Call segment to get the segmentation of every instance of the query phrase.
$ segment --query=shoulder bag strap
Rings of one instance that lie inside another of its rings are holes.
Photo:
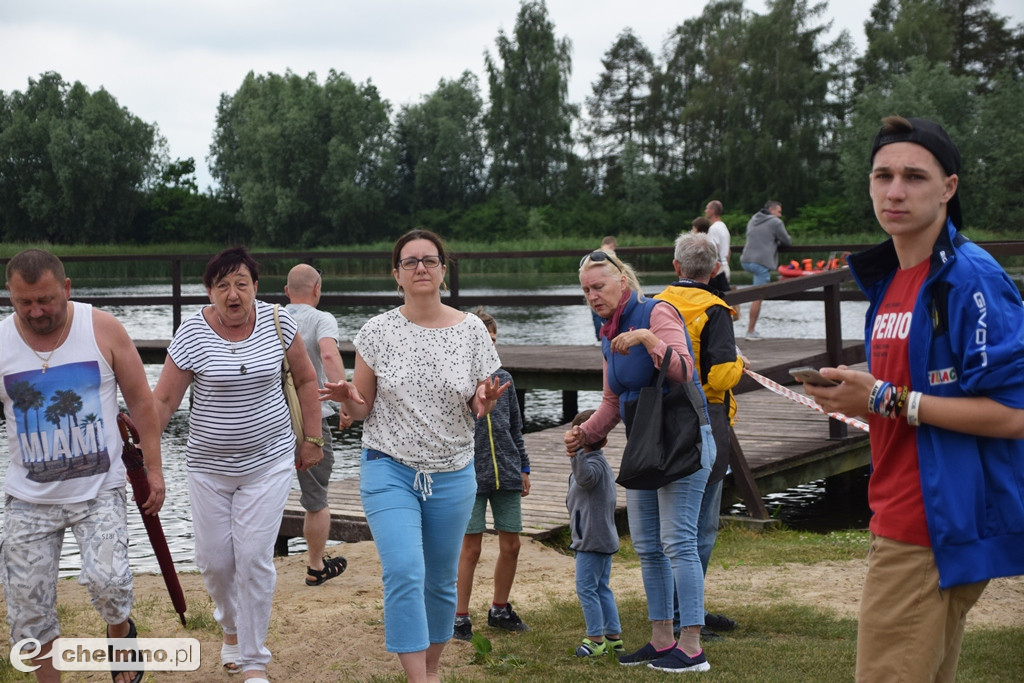
[[[279,318],[279,304],[275,304],[273,310],[274,323],[275,325],[277,335],[284,351],[283,362],[284,372],[290,372],[290,365],[287,356],[287,347],[284,340]]]

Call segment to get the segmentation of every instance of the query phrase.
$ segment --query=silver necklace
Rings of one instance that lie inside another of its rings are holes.
[[[230,345],[230,351],[232,355],[236,354],[237,348],[240,348],[244,343],[246,339],[236,341],[230,339],[226,339]],[[215,314],[219,323],[226,332],[230,333],[231,329],[223,320],[219,313],[215,309]],[[251,316],[251,308],[245,320],[240,327],[243,329],[247,327]],[[244,363],[242,363],[239,368],[239,373],[243,375],[247,374],[247,369]]]

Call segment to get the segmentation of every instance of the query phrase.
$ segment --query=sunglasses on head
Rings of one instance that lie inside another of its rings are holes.
[[[592,262],[601,262],[607,260],[621,272],[623,269],[614,257],[604,251],[596,250],[582,257],[578,266],[582,268],[585,263],[588,259]]]

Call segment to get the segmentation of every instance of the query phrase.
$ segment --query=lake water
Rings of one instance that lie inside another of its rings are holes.
[[[580,306],[515,307],[499,306],[486,308],[497,320],[499,355],[501,344],[597,346],[591,316],[580,295]],[[184,449],[187,437],[187,411],[182,406],[173,417],[161,441],[167,494],[160,516],[177,569],[184,571],[195,570],[191,517],[185,473]],[[823,305],[817,302],[765,301],[757,329],[766,337],[824,338]],[[116,306],[105,309],[117,316],[133,339],[167,339],[173,335],[170,306]],[[463,277],[463,295],[510,294],[579,294],[579,284],[552,282],[552,277],[529,277],[535,287],[519,287],[507,275],[499,282],[482,282],[480,286],[466,287],[467,278]],[[529,391],[526,396],[526,431],[534,431],[561,424],[561,391]],[[787,494],[777,494],[765,499],[771,511],[782,506],[797,512],[813,510],[803,516],[813,520],[822,516],[813,506],[826,499],[822,482],[814,482]],[[357,426],[343,432],[334,431],[336,465],[331,479],[336,480],[357,476],[361,434]],[[159,571],[137,508],[129,503],[130,559],[135,572]],[[352,307],[332,311],[338,320],[341,340],[351,340],[366,321],[387,307]],[[128,288],[78,288],[73,283],[72,296],[124,296],[169,295],[168,285],[145,285]],[[362,292],[388,294],[394,291],[386,280],[370,281],[364,278],[357,281],[327,281],[326,293],[342,293],[358,289]],[[842,305],[843,337],[860,339],[866,303],[845,301]],[[81,563],[73,536],[68,534],[62,555],[62,576],[76,576]],[[0,422],[0,476],[4,475],[8,461],[6,426]],[[600,400],[600,392],[579,392],[579,409],[595,408]],[[262,292],[282,292],[283,282],[264,277],[260,283]],[[161,366],[146,366],[150,386],[155,386]],[[203,295],[206,291],[199,285],[182,286],[184,295]],[[304,541],[300,537],[289,544],[290,553],[304,551]],[[647,276],[645,282],[670,282],[670,274]],[[737,336],[744,333],[746,309],[744,305],[744,322],[736,324]],[[0,307],[0,318],[10,315],[11,309]],[[789,523],[798,518],[780,515]]]

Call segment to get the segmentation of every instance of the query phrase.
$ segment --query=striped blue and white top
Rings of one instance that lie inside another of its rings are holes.
[[[255,326],[252,335],[239,342],[230,342],[216,334],[199,311],[185,320],[177,331],[168,349],[169,356],[181,370],[193,372],[192,401],[186,450],[188,469],[192,471],[237,476],[248,474],[280,464],[283,459],[294,460],[295,440],[281,384],[283,352],[274,324],[273,305],[257,300],[255,304]],[[282,308],[279,315],[285,343],[290,346],[297,330],[295,320]]]

